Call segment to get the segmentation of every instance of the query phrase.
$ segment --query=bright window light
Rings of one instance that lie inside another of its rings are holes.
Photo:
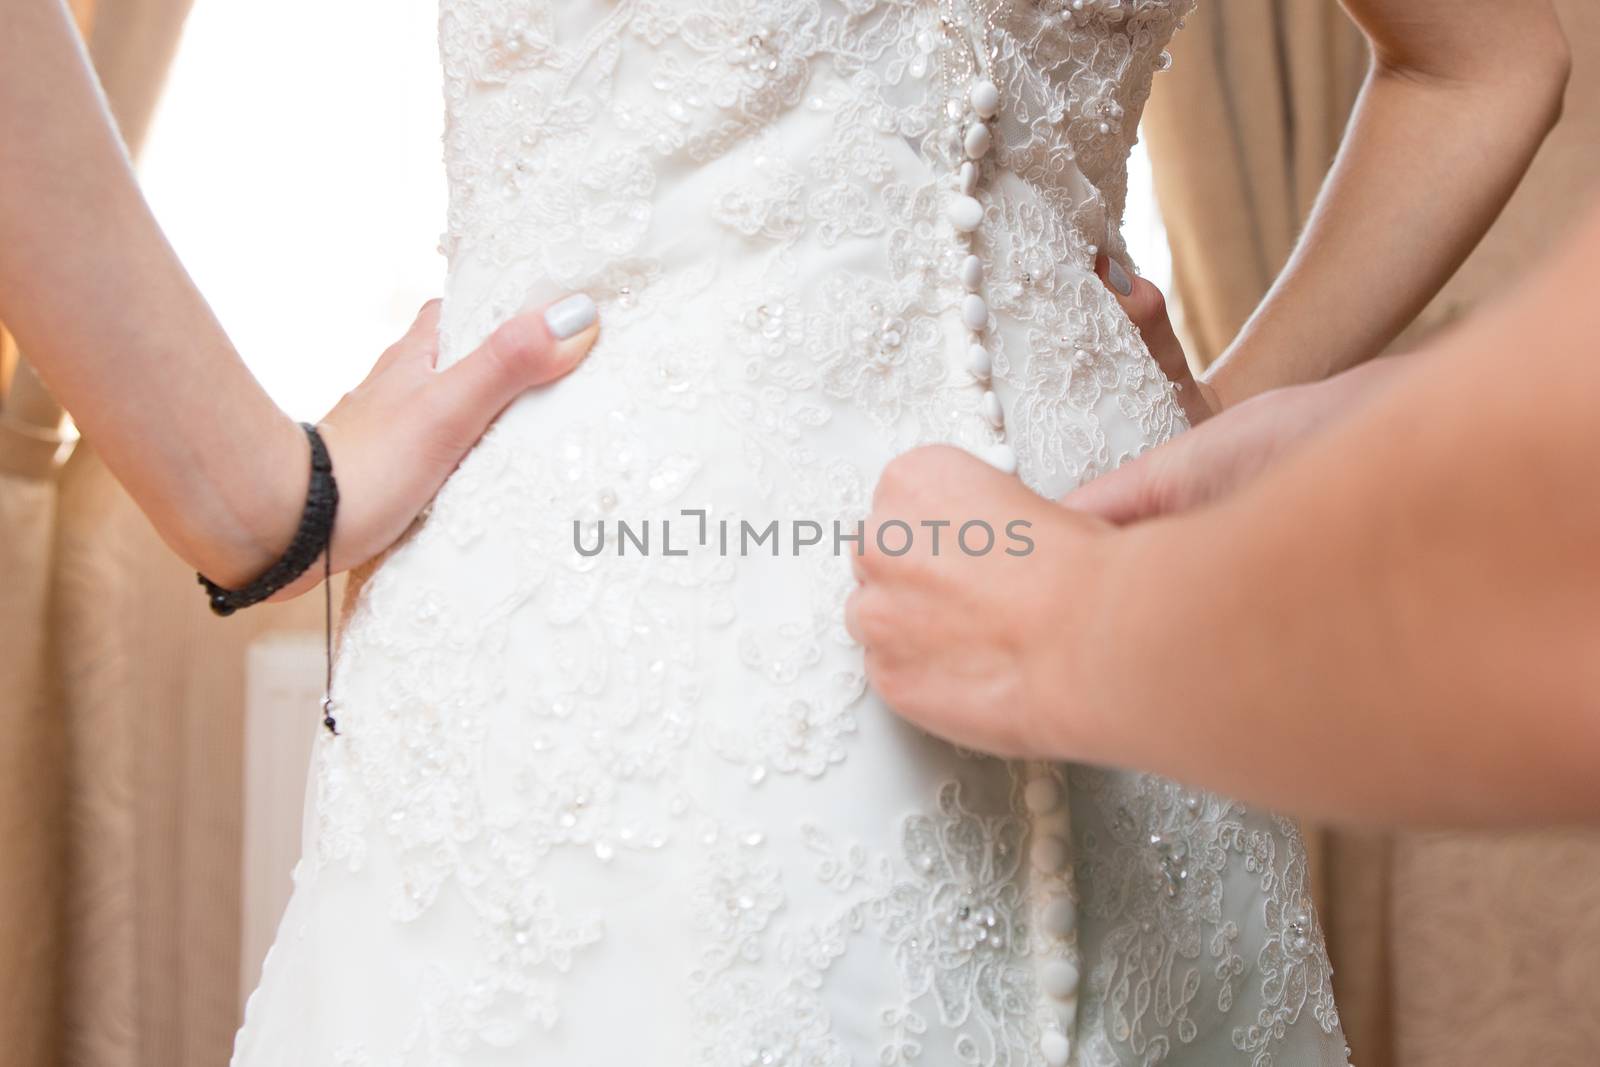
[[[142,182],[159,220],[249,365],[277,401],[298,418],[318,418],[363,377],[385,347],[401,335],[422,302],[442,290],[444,263],[435,250],[444,224],[445,193],[440,143],[442,103],[436,46],[437,0],[279,0],[270,4],[196,0],[141,161]],[[1131,160],[1125,234],[1140,272],[1166,291],[1172,267],[1151,184],[1149,159],[1140,145]]]
[[[1165,229],[1159,213],[1154,188],[1151,161],[1142,142],[1135,145],[1129,161],[1128,180],[1128,195],[1125,213],[1123,232],[1129,251],[1141,274],[1171,298],[1172,262]]]
[[[446,213],[440,142],[443,106],[436,46],[437,0],[276,0],[272,3],[196,0],[142,158],[141,179],[160,222],[247,362],[277,401],[298,418],[318,418],[365,375],[385,347],[400,337],[421,304],[442,290],[444,261],[436,252]]]

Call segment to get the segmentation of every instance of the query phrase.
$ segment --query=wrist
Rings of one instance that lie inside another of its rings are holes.
[[[1115,529],[1102,539],[1091,588],[1084,601],[1079,631],[1088,638],[1078,642],[1072,665],[1076,680],[1079,735],[1070,758],[1107,766],[1154,768],[1168,755],[1150,747],[1169,729],[1162,716],[1180,707],[1188,688],[1185,650],[1208,621],[1195,594],[1192,546],[1186,543],[1185,523],[1177,520],[1156,520]]]
[[[1208,376],[1196,376],[1194,380],[1194,387],[1201,398],[1212,414],[1219,414],[1228,406],[1223,397],[1221,390]]]
[[[267,432],[252,440],[247,471],[227,473],[209,480],[217,487],[218,514],[210,529],[197,531],[193,541],[198,547],[190,556],[199,571],[224,588],[240,588],[250,583],[281,557],[295,536],[309,487],[310,447],[304,432],[294,420],[276,410]]]
[[[339,494],[332,468],[332,459],[319,430],[311,423],[302,423],[299,428],[307,435],[309,453],[309,480],[303,509],[290,544],[264,571],[242,586],[232,587],[221,585],[201,572],[197,580],[206,588],[213,612],[219,615],[230,615],[238,610],[279,596],[303,579],[317,560],[324,561],[323,580],[331,578],[331,536],[338,509]]]
[[[1142,538],[1133,535],[1141,527],[1107,528],[1089,539],[1082,539],[1067,559],[1049,559],[1051,570],[1039,588],[1054,591],[1047,623],[1040,628],[1041,648],[1035,658],[1045,669],[1039,688],[1042,694],[1038,749],[1049,758],[1101,764],[1116,764],[1123,750],[1125,671],[1145,640],[1130,618],[1142,591],[1135,585]]]
[[[1273,383],[1254,382],[1249,379],[1260,376],[1259,369],[1253,366],[1252,353],[1236,341],[1197,378],[1197,387],[1214,412],[1219,413],[1232,407],[1253,395],[1273,388]]]

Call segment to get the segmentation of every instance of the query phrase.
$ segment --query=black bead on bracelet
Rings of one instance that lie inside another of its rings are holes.
[[[306,502],[296,534],[282,557],[251,584],[240,590],[224,589],[201,574],[196,575],[208,592],[211,609],[219,616],[227,616],[242,608],[261,602],[300,577],[321,554],[324,561],[326,679],[322,702],[323,724],[332,735],[338,735],[331,692],[332,682],[331,597],[331,554],[329,550],[339,499],[339,494],[327,448],[315,424],[301,422],[309,441],[311,470]]]
[[[250,584],[239,590],[224,589],[200,573],[197,580],[207,590],[212,611],[219,616],[228,616],[240,609],[263,601],[301,576],[327,547],[331,539],[339,498],[337,484],[333,475],[330,456],[319,432],[313,424],[301,422],[310,444],[310,478],[304,510],[296,534],[282,557]]]

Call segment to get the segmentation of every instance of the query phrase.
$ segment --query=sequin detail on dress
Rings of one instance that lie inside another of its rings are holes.
[[[456,360],[530,299],[582,289],[599,304],[600,340],[572,376],[514,402],[442,489],[425,519],[351,583],[334,681],[342,736],[316,745],[295,889],[236,1045],[233,1067],[498,1067],[508,1063],[941,1067],[964,1065],[1323,1065],[1344,1058],[1325,955],[1305,890],[1304,848],[1288,823],[1142,775],[1008,763],[940,744],[896,719],[866,690],[860,654],[842,625],[850,561],[830,553],[578,552],[608,526],[698,514],[705,523],[855,522],[884,463],[913,445],[946,441],[981,453],[1003,441],[1026,484],[1055,496],[1183,430],[1181,408],[1120,307],[1091,271],[1099,249],[1126,258],[1118,229],[1136,120],[1188,0],[496,0],[442,0],[440,18],[450,189],[442,359]],[[960,80],[942,75],[950,47],[977,58]]]

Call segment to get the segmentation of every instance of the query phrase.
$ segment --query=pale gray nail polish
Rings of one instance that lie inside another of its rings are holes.
[[[596,305],[586,293],[575,293],[552,304],[545,310],[545,320],[552,334],[559,339],[567,339],[583,331],[595,322],[597,315]]]
[[[1108,266],[1107,273],[1109,282],[1116,292],[1125,297],[1131,295],[1132,287],[1132,281],[1125,269],[1113,258],[1108,257]]]

